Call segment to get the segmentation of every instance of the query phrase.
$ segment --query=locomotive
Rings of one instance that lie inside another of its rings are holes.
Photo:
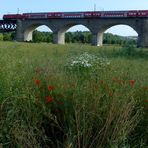
[[[50,19],[68,18],[115,18],[136,17],[148,17],[148,10],[129,10],[127,11],[94,11],[78,12],[49,12],[35,13],[31,13],[15,14],[7,14],[3,16],[4,21],[5,20],[9,20],[24,19]]]

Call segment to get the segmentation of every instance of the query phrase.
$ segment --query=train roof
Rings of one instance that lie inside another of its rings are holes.
[[[3,14],[6,15],[19,15],[32,14],[44,14],[57,13],[66,13],[64,14],[69,13],[74,13],[72,14],[79,13],[90,13],[94,12],[99,13],[105,13],[110,12],[114,13],[123,12],[136,12],[134,11],[141,12],[148,12],[148,10],[121,10],[113,11],[115,10],[111,10],[109,11],[77,11],[67,12],[69,11],[65,12],[32,12],[28,13],[16,14]]]

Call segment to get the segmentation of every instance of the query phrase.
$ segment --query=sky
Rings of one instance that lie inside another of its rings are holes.
[[[92,11],[95,9],[99,11],[116,10],[148,10],[148,0],[4,0],[0,2],[0,19],[2,19],[3,14],[13,13],[17,13],[17,12],[21,13],[39,12],[64,12],[69,11],[67,12],[76,11]],[[125,36],[132,35],[137,35],[135,31],[131,28],[127,26],[115,26],[108,30],[106,30],[114,34],[117,34]],[[70,30],[85,30],[85,28],[80,26],[76,26],[78,27],[74,27]],[[44,29],[44,27],[41,28]]]

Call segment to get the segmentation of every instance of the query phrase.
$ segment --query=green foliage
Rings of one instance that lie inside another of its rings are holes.
[[[125,44],[123,47],[123,54],[125,54],[127,56],[134,56],[136,53],[137,52],[135,46],[132,44]]]
[[[91,33],[87,31],[78,31],[76,32],[67,32],[65,38],[66,42],[69,43],[91,43],[92,37]],[[124,37],[116,35],[114,35],[110,33],[105,33],[104,36],[103,43],[106,44],[117,44],[121,45],[132,44],[136,44],[136,40],[131,39]]]
[[[68,43],[81,43],[90,44],[92,39],[92,34],[88,31],[78,31],[74,32],[69,32],[65,33],[65,41]],[[135,40],[120,36],[111,34],[112,33],[105,33],[104,36],[103,43],[106,44],[118,44],[120,45],[133,44],[135,45],[136,44],[136,40]],[[31,42],[45,42],[52,43],[53,41],[53,33],[49,32],[42,32],[35,30],[33,33],[33,41]],[[12,33],[5,33],[3,39],[4,37],[4,41],[10,41],[15,39],[15,34],[14,32]]]
[[[106,44],[116,44],[123,45],[130,44],[134,44],[135,45],[136,44],[136,40],[127,38],[128,37],[117,36],[119,35],[114,35],[110,33],[106,33],[105,35],[104,33],[104,38],[103,43]]]
[[[81,32],[83,31],[77,31],[75,32],[67,32],[65,36],[65,41],[68,43],[91,43],[91,36],[90,32],[86,31]]]
[[[4,41],[12,41],[11,33],[4,33],[3,38]]]
[[[3,41],[3,34],[0,33],[0,41]]]
[[[16,33],[14,32],[10,32],[12,33],[3,33],[3,40],[6,41],[11,41],[15,39],[15,37]]]
[[[33,42],[48,42],[49,43],[53,41],[52,36],[53,36],[52,33],[48,32],[40,32],[36,30],[33,32]]]
[[[0,142],[2,147],[34,147],[38,148],[42,147],[59,148],[80,148],[129,147],[146,147],[147,143],[147,109],[148,85],[147,68],[148,63],[147,59],[142,56],[137,57],[132,55],[128,56],[121,51],[124,47],[107,46],[103,47],[94,47],[87,45],[83,45],[71,44],[63,46],[50,44],[19,43],[5,42],[0,42],[0,112],[1,116],[0,121]],[[72,71],[68,71],[66,67],[70,67],[74,60],[77,64],[72,65]],[[88,71],[84,66],[89,64],[94,65]],[[143,49],[142,53],[147,55],[147,49]],[[134,47],[134,51],[138,53],[138,49]],[[114,53],[120,53],[119,56],[115,56]],[[80,72],[78,67],[83,67]],[[107,61],[111,61],[109,65]]]

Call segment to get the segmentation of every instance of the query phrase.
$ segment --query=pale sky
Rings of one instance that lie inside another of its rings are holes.
[[[57,11],[55,12],[77,11],[93,11],[94,9],[94,5],[96,5],[96,10],[100,11],[111,10],[148,10],[148,0],[1,0],[0,5],[0,18],[2,18],[3,14],[12,13],[17,13],[19,10],[19,13],[30,12],[50,12]],[[123,26],[118,27],[116,26],[109,30],[109,32],[111,32],[115,34],[124,35],[136,35],[136,32],[132,31],[134,30],[132,29],[127,26],[123,27]],[[74,31],[75,30],[80,30],[80,29],[84,30],[84,27],[75,27]]]

